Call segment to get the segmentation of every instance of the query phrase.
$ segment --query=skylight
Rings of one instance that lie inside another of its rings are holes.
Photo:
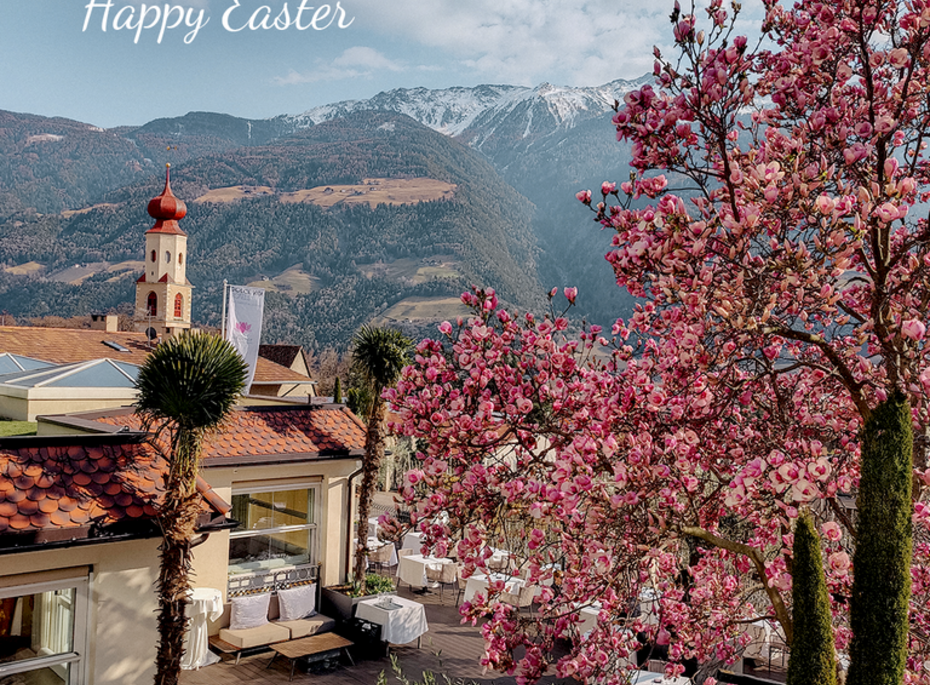
[[[127,353],[131,351],[122,345],[114,341],[104,340],[103,344],[117,351]]]

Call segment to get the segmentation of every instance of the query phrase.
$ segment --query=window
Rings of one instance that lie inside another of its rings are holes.
[[[290,566],[315,563],[317,556],[317,509],[319,498],[319,485],[293,485],[289,489],[277,488],[251,488],[247,492],[233,491],[231,517],[241,524],[230,533],[229,574],[248,573]]]
[[[175,318],[183,318],[183,298],[182,294],[178,293],[175,298],[174,303],[174,314]]]
[[[88,581],[86,577],[0,588],[0,683],[39,683],[51,685],[79,685],[84,682],[84,659],[87,649]]]
[[[171,254],[168,250],[165,253],[165,262],[168,264],[172,263],[171,262]]]
[[[178,253],[178,264],[179,266],[183,264],[183,253]]]
[[[147,314],[150,316],[157,316],[157,296],[154,292],[150,292],[147,299]]]
[[[153,249],[151,252],[151,261],[154,262],[155,262],[157,258],[155,249],[154,251]]]

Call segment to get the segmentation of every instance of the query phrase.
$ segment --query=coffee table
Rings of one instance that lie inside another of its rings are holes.
[[[350,662],[354,667],[354,662],[348,650],[354,643],[334,633],[325,633],[274,644],[270,646],[274,653],[266,668],[270,668],[279,654],[290,660],[291,666],[289,681],[293,678],[297,660],[303,658],[334,651],[342,650]]]

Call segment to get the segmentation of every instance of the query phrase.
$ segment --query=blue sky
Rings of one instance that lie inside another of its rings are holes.
[[[559,85],[597,85],[622,77],[635,78],[652,69],[652,46],[666,44],[672,0],[342,0],[326,3],[313,0],[109,0],[0,0],[0,109],[76,119],[101,126],[138,125],[155,118],[180,115],[200,109],[253,118],[299,113],[319,104],[369,97],[390,88],[423,86],[433,88],[497,83],[536,85],[544,81]],[[286,5],[289,28],[249,29],[250,18],[257,11],[254,24],[283,22]],[[134,27],[143,16],[152,27],[138,32]],[[295,23],[302,3],[306,8],[299,18],[303,31]],[[167,25],[159,44],[161,24]],[[197,21],[206,22],[194,33]]]

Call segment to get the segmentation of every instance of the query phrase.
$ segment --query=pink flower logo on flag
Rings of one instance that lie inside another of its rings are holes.
[[[251,324],[244,322],[238,322],[235,326],[235,328],[239,333],[244,334],[248,333],[252,328]]]

